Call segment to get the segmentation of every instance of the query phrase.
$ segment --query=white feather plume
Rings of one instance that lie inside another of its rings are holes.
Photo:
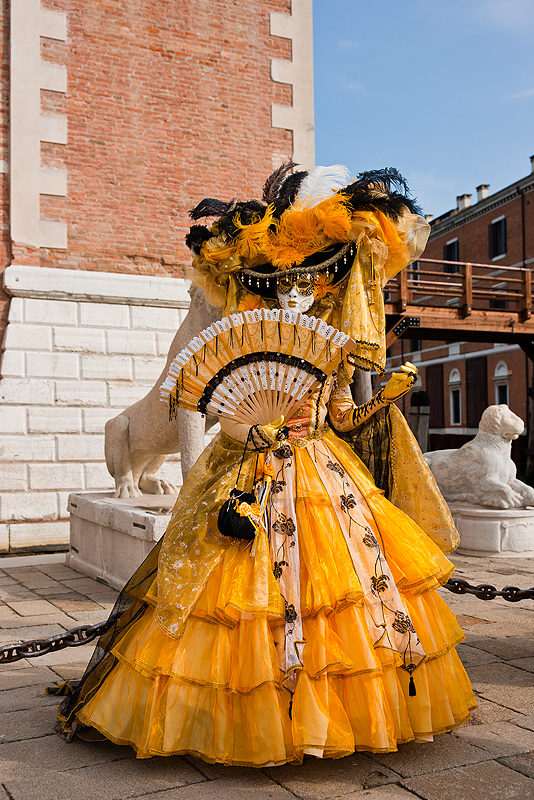
[[[351,181],[351,176],[348,168],[343,165],[337,164],[329,166],[318,166],[311,170],[300,186],[296,200],[296,204],[310,208],[315,206],[349,184]]]

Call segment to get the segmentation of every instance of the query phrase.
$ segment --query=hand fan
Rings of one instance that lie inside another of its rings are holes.
[[[192,339],[171,363],[166,380],[160,388],[160,399],[168,404],[171,419],[179,407],[230,418],[250,425],[267,424],[283,415],[288,420],[294,408],[322,384],[341,361],[344,354],[354,349],[355,343],[350,337],[315,317],[280,309],[257,309],[227,316],[214,323]]]

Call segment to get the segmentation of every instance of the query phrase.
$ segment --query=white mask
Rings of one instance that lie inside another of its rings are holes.
[[[293,283],[290,278],[282,278],[277,285],[277,297],[280,308],[284,310],[289,310],[295,312],[305,313],[312,307],[315,301],[313,290],[313,283],[306,279],[298,280]]]

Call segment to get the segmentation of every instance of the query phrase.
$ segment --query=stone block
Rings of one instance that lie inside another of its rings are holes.
[[[132,363],[131,357],[118,355],[86,355],[81,357],[81,370],[82,378],[87,379],[110,380],[131,380],[133,376]]]
[[[525,800],[534,798],[534,783],[516,771],[494,761],[486,761],[485,763],[473,764],[453,769],[446,769],[404,781],[406,787],[416,793],[417,797],[427,800],[458,800],[464,798],[491,800]],[[515,759],[522,758],[515,755]]]
[[[55,453],[55,440],[53,436],[25,436],[17,435],[9,436],[5,435],[0,437],[0,461],[6,462],[15,461],[22,461],[26,462],[37,461],[53,461]]]
[[[58,699],[53,696],[44,694],[42,686],[25,687],[24,692],[14,689],[0,692],[0,714],[39,707],[48,706],[55,707],[58,703]],[[4,764],[0,760],[0,770],[4,779],[8,776],[3,768]]]
[[[52,327],[44,325],[33,325],[25,323],[11,323],[7,326],[4,343],[4,349],[52,351]]]
[[[68,499],[72,491],[78,491],[84,488],[82,481],[78,484],[72,484],[69,490],[61,491],[57,493],[57,497],[58,519],[68,519],[69,514],[68,507]]]
[[[28,487],[28,469],[26,463],[12,463],[10,464],[0,464],[0,485],[2,492],[21,491],[25,491]]]
[[[29,523],[19,523],[10,525],[10,546],[12,551],[55,547],[69,544],[69,523],[66,521],[51,521],[53,522]]]
[[[17,780],[6,780],[4,784],[11,797],[17,800],[71,800],[76,793],[73,789],[73,782],[78,783],[83,773],[83,800],[115,800],[122,797],[139,797],[148,793],[155,793],[156,797],[166,794],[165,790],[202,782],[203,787],[207,783],[203,776],[179,757],[136,760],[132,758],[129,751],[130,758],[117,761],[100,763],[85,767],[82,774],[77,768],[64,772],[49,772],[38,770],[28,771]],[[35,728],[40,732],[34,735],[24,736],[29,727],[23,720],[8,720],[16,725],[17,739],[34,738],[41,734],[42,725],[39,717]],[[253,782],[273,785],[273,792],[277,788],[262,774]],[[26,714],[30,719],[32,712],[18,712],[22,715]],[[278,794],[272,793],[273,800],[277,800]],[[219,800],[225,800],[224,795],[218,795]]]
[[[460,728],[453,734],[460,739],[489,752],[495,757],[513,755],[534,751],[534,732],[521,728],[508,721],[498,722]]]
[[[9,322],[18,323],[22,323],[24,320],[23,309],[24,311],[24,301],[22,297],[12,297],[9,306]]]
[[[134,366],[134,378],[137,380],[149,381],[154,382],[160,375],[165,365],[165,357],[148,357],[138,356],[133,358]]]
[[[108,385],[110,407],[119,408],[125,408],[140,400],[152,388],[152,384],[148,382],[144,385],[140,383],[132,383],[110,382]]]
[[[67,328],[58,327],[53,329],[53,338],[55,351],[63,351],[85,353],[105,353],[105,333],[103,329],[93,328]]]
[[[515,556],[530,557],[534,555],[534,510],[524,508],[496,509],[460,503],[448,503],[462,541],[457,551],[462,554],[483,556]]]
[[[87,464],[84,466],[85,474],[85,485],[86,489],[91,490],[95,489],[100,490],[106,489],[114,487],[114,481],[109,473],[105,464],[96,463],[92,464]]]
[[[0,527],[0,552],[9,552],[9,528],[7,524],[1,522]]]
[[[19,406],[4,406],[0,406],[0,433],[18,434],[22,434],[26,433],[26,427],[27,423],[26,416],[26,408]]]
[[[434,742],[425,743],[421,742],[410,742],[402,746],[398,752],[390,753],[374,753],[369,755],[374,761],[388,767],[404,777],[408,777],[433,772],[437,772],[454,767],[491,760],[492,756],[485,751],[460,740],[449,734],[434,737]]]
[[[33,298],[24,298],[24,318],[26,323],[35,323],[55,325],[77,325],[78,316],[77,303],[72,301],[52,300]]]
[[[65,378],[79,378],[79,356],[74,353],[48,353],[28,352],[26,355],[26,373],[28,377]]]
[[[156,342],[154,333],[142,331],[125,331],[107,330],[107,349],[109,354],[142,355],[156,355]]]
[[[66,380],[64,381],[58,381],[55,386],[55,392],[56,400],[59,405],[98,406],[105,406],[107,399],[106,384],[100,381],[70,381]]]
[[[3,671],[2,676],[2,689],[6,690],[13,689],[21,689],[25,687],[36,685],[45,686],[54,682],[56,676],[51,670],[43,666],[40,666],[34,661],[31,666],[23,668],[17,668],[17,664],[9,665],[7,670]]]
[[[38,738],[50,734],[51,724],[54,719],[54,711],[48,704],[41,707],[7,713],[2,715],[2,728],[4,732],[2,740],[4,743]],[[42,800],[44,800],[43,796],[37,791],[33,798],[39,797]],[[11,793],[11,797],[16,797],[16,795]]]
[[[399,776],[386,767],[377,768],[377,764],[365,755],[361,753],[356,753],[343,759],[323,761],[319,759],[308,762],[305,767],[293,765],[286,765],[269,769],[269,775],[275,781],[294,795],[305,800],[323,800],[370,787],[370,783],[374,786],[392,783],[398,780]]]
[[[64,772],[68,770],[78,770],[93,764],[102,764],[108,762],[116,762],[126,758],[131,759],[131,750],[123,746],[114,745],[110,742],[93,742],[88,748],[87,743],[75,738],[67,747],[59,736],[46,736],[41,738],[4,744],[2,751],[2,772],[4,780],[11,780],[27,777],[29,772],[41,773],[46,772]]]
[[[504,704],[509,708],[528,715],[532,712],[532,674],[505,663],[496,663],[471,668],[468,673],[476,692],[486,699],[498,704]]]
[[[77,433],[81,432],[82,416],[81,408],[57,407],[32,408],[28,409],[28,432],[33,433]]]
[[[52,520],[57,519],[57,498],[55,493],[49,492],[7,492],[2,495],[1,507],[3,520],[10,521]]]
[[[108,303],[84,303],[80,304],[79,310],[80,316],[80,324],[83,326],[101,326],[106,329],[111,328],[123,328],[128,329],[130,326],[130,309],[128,305]]]
[[[13,609],[18,614],[22,617],[32,616],[36,615],[45,617],[49,615],[57,613],[57,608],[51,603],[45,600],[28,600],[24,601],[10,601],[6,604]],[[35,636],[27,635],[27,631],[31,629],[26,629],[26,633],[22,635],[29,639],[32,638],[44,638],[39,635]],[[54,631],[52,635],[62,632],[61,629]],[[12,629],[10,635],[15,636],[17,635]],[[45,637],[49,634],[45,633]]]
[[[81,487],[83,484],[83,474],[82,465],[78,463],[54,463],[52,464],[31,464],[29,468],[30,470],[30,489],[37,490],[68,489],[72,487]]]
[[[20,378],[25,377],[26,373],[25,364],[25,352],[21,350],[9,350],[4,352],[1,363],[0,373],[3,378]]]
[[[48,380],[32,378],[14,379],[16,378],[3,378],[0,384],[0,400],[3,404],[18,405],[37,405],[42,406],[53,405],[54,401],[54,384],[52,380]]]
[[[136,329],[173,331],[175,333],[180,323],[178,309],[170,308],[147,307],[141,306],[131,306],[131,314],[132,328]]]
[[[168,333],[156,333],[156,343],[157,355],[167,357],[169,350],[175,335],[175,333],[170,332]]]
[[[83,431],[86,433],[98,433],[103,434],[105,429],[106,422],[117,415],[117,410],[109,408],[88,408],[83,410]]]
[[[84,434],[78,435],[58,435],[57,439],[58,453],[58,461],[102,461],[104,458],[104,436],[95,434],[92,435]]]

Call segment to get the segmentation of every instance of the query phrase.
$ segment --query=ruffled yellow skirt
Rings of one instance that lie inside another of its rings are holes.
[[[463,724],[476,704],[467,676],[453,647],[464,638],[454,616],[434,590],[449,577],[453,568],[446,557],[405,514],[390,504],[376,488],[369,493],[367,476],[357,499],[380,544],[408,615],[426,656],[413,672],[416,696],[409,693],[410,673],[403,668],[403,654],[377,640],[371,631],[360,579],[310,448],[295,451],[295,503],[299,557],[299,587],[303,645],[290,682],[281,664],[287,620],[287,606],[273,573],[273,555],[267,536],[259,534],[254,543],[227,540],[219,558],[213,561],[178,639],[156,621],[156,589],[147,592],[148,608],[115,645],[116,666],[77,714],[78,721],[99,730],[114,742],[133,746],[139,757],[191,753],[211,762],[260,767],[302,760],[304,753],[336,758],[361,750],[384,752],[396,750],[398,744],[449,730]],[[363,469],[336,437],[329,435],[323,441],[335,463],[343,464],[355,482]]]

